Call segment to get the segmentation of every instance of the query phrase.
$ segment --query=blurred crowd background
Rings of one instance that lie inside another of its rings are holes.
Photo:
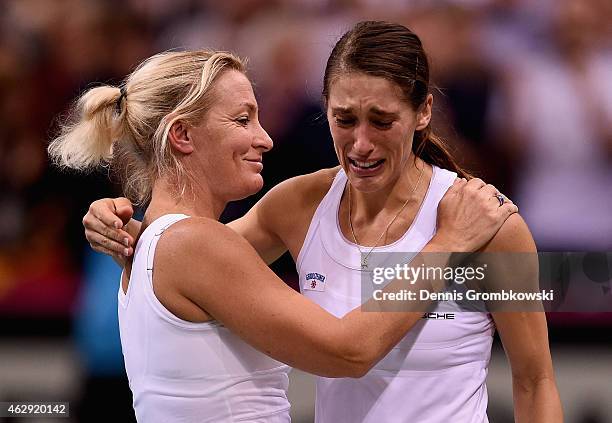
[[[83,89],[102,82],[116,84],[143,59],[159,51],[178,48],[206,48],[228,50],[247,58],[261,110],[261,121],[275,142],[275,149],[264,158],[266,189],[289,177],[337,164],[321,103],[322,74],[327,56],[340,36],[358,20],[389,20],[404,24],[420,36],[430,57],[434,84],[434,129],[450,142],[458,159],[476,174],[494,184],[518,204],[541,251],[612,251],[612,2],[606,0],[178,0],[3,0],[0,4],[0,400],[71,401],[71,421],[130,421],[131,396],[125,379],[117,329],[116,298],[120,270],[111,260],[91,251],[83,236],[81,220],[91,200],[120,194],[104,170],[86,176],[57,171],[47,163],[46,146],[57,129],[57,119]],[[601,314],[549,315],[551,344],[568,422],[612,422],[612,317]],[[490,413],[492,422],[511,421],[510,377],[492,371]],[[242,215],[258,197],[231,204],[223,217],[228,220]],[[290,284],[295,282],[292,262],[284,257],[274,267]],[[311,403],[298,406],[295,422],[311,422]],[[494,359],[502,352],[497,344]]]

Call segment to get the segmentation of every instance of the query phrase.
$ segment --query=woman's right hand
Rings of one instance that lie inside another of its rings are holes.
[[[140,223],[131,219],[134,212],[132,205],[127,198],[120,197],[113,199],[108,198],[97,200],[91,204],[87,213],[84,217],[82,222],[85,229],[85,236],[92,248],[96,251],[112,256],[119,265],[125,266],[126,258],[133,254],[133,246],[135,237],[139,231]]]
[[[510,215],[518,212],[517,206],[506,197],[503,206],[495,195],[500,193],[493,185],[487,184],[480,179],[476,178],[469,180],[457,178],[453,184],[447,191],[438,206],[437,223],[437,231],[433,241],[449,249],[448,252],[473,252],[479,250],[492,239]]]

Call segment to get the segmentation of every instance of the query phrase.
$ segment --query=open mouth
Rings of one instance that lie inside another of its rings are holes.
[[[385,160],[384,159],[371,161],[359,161],[348,158],[349,162],[353,168],[357,171],[361,173],[369,173],[374,171],[378,169],[382,165]]]

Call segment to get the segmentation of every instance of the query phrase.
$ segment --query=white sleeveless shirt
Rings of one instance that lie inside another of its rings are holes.
[[[316,423],[322,423],[439,422],[486,422],[487,392],[485,383],[495,325],[488,313],[462,312],[455,303],[445,302],[438,305],[434,311],[440,313],[454,313],[454,320],[423,319],[362,379],[317,377],[316,410]],[[297,266],[302,293],[337,317],[341,317],[362,303],[361,288],[360,252],[357,246],[342,235],[338,220],[339,205],[347,180],[345,172],[340,170],[316,211],[299,255]],[[375,248],[374,252],[419,252],[435,234],[438,203],[456,178],[456,174],[434,166],[431,180],[426,196],[409,230],[397,241],[389,245]],[[362,247],[363,251],[369,252],[370,248]]]
[[[119,287],[119,320],[122,348],[137,421],[146,423],[190,422],[239,422],[284,423],[290,422],[287,394],[289,367],[257,351],[217,322],[195,323],[180,319],[167,310],[155,296],[152,283],[155,248],[161,234],[172,224],[189,216],[175,214],[162,216],[145,229],[136,246],[131,276],[127,294]]]

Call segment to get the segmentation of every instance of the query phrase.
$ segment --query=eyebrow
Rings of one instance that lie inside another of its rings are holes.
[[[396,118],[400,115],[397,113],[384,110],[376,106],[369,109],[369,112],[375,115],[380,116]],[[332,113],[350,113],[354,110],[349,106],[337,106],[332,108]]]
[[[257,110],[257,106],[254,103],[246,101],[245,102],[241,102],[240,104],[241,108],[242,106],[246,106],[250,111],[255,111]]]
[[[352,109],[351,107],[339,106],[335,106],[337,107],[332,107],[332,113],[349,113],[353,110]]]
[[[370,110],[371,113],[380,116],[391,117],[395,117],[396,119],[399,115],[398,113],[394,112],[387,111],[379,108],[377,106],[373,106]]]

